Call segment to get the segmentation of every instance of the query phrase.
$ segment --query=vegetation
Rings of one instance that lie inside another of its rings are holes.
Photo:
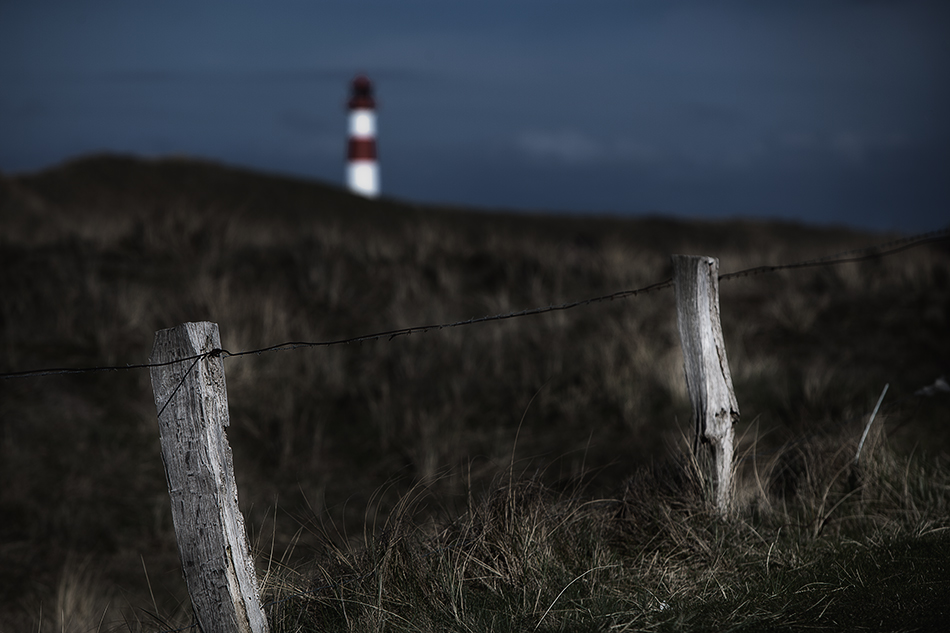
[[[477,501],[457,520],[421,527],[411,516],[414,496],[361,546],[325,555],[308,573],[282,573],[266,587],[275,631],[496,631],[787,630],[939,630],[950,615],[950,535],[947,531],[948,478],[944,462],[925,466],[898,461],[885,448],[878,451],[873,462],[852,471],[853,443],[828,453],[811,445],[784,453],[762,470],[768,478],[783,458],[803,459],[800,484],[783,496],[749,486],[742,509],[735,516],[717,517],[703,498],[701,480],[693,465],[639,471],[615,498],[588,498],[574,490],[557,494],[531,478],[508,481]],[[859,471],[860,484],[847,479]]]
[[[697,630],[822,628],[927,629],[946,617],[948,543],[947,396],[915,397],[914,392],[950,371],[950,249],[944,241],[873,261],[725,280],[720,287],[725,340],[741,411],[738,507],[733,517],[717,518],[704,502],[702,476],[683,450],[690,414],[681,368],[672,293],[665,291],[527,318],[348,345],[233,358],[226,361],[235,467],[244,511],[275,630]],[[722,271],[799,261],[884,241],[892,236],[786,223],[686,222],[657,218],[539,216],[418,207],[389,200],[367,201],[328,187],[189,161],[94,157],[33,175],[0,178],[0,373],[40,367],[120,365],[145,361],[155,331],[184,321],[215,320],[228,350],[256,349],[284,341],[318,341],[548,305],[642,287],[670,276],[670,253],[717,255]],[[191,624],[175,548],[147,372],[123,371],[0,381],[0,630],[159,630]],[[868,414],[885,382],[891,385],[859,467],[850,465]]]

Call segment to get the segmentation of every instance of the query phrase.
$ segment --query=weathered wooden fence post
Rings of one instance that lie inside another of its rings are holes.
[[[677,320],[685,364],[686,379],[693,412],[695,427],[694,450],[698,453],[700,441],[712,444],[716,483],[716,505],[721,513],[726,513],[731,506],[734,426],[739,417],[739,412],[725,350],[721,328],[718,283],[719,260],[713,257],[672,255],[677,311]]]
[[[260,604],[258,583],[250,553],[233,474],[232,454],[225,433],[229,418],[223,360],[213,354],[197,359],[151,368],[151,379],[159,420],[160,436],[174,523],[183,571],[198,622],[203,633],[267,633],[268,625]],[[206,322],[185,324],[156,332],[150,363],[162,363],[198,356],[221,348],[217,323]]]

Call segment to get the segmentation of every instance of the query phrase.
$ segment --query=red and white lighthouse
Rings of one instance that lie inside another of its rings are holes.
[[[348,103],[349,117],[349,130],[347,176],[348,187],[354,193],[371,198],[378,197],[380,189],[376,145],[376,119],[372,85],[367,77],[360,75],[352,81],[352,94]]]

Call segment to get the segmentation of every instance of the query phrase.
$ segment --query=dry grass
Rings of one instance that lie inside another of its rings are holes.
[[[950,522],[947,517],[950,479],[944,463],[901,459],[887,446],[877,446],[857,468],[853,463],[854,443],[842,435],[836,447],[820,441],[781,452],[741,479],[740,503],[731,516],[718,516],[707,503],[701,471],[688,459],[638,471],[614,497],[590,497],[581,485],[554,492],[536,476],[502,477],[487,494],[469,498],[469,507],[450,520],[419,522],[414,510],[429,497],[427,491],[414,490],[380,528],[348,547],[335,546],[333,534],[326,534],[326,549],[303,570],[286,571],[264,587],[273,631],[532,631],[751,630],[936,630],[950,614]],[[796,463],[796,483],[789,483],[788,463]]]
[[[184,321],[209,320],[219,323],[224,347],[236,352],[290,340],[323,340],[558,303],[645,285],[669,276],[671,252],[720,256],[722,271],[802,260],[885,240],[887,236],[784,224],[738,222],[694,224],[660,219],[537,217],[414,207],[390,201],[370,202],[321,186],[182,161],[145,162],[107,157],[82,161],[36,176],[0,179],[0,372],[36,367],[106,365],[145,361],[155,331]],[[436,503],[419,505],[414,517],[424,526],[441,516],[460,517],[505,479],[516,434],[519,471],[544,467],[537,484],[561,494],[588,473],[588,496],[610,498],[639,467],[672,456],[689,415],[669,291],[547,315],[356,345],[230,359],[226,362],[235,466],[251,540],[284,553],[290,569],[324,551],[324,525],[338,526],[337,549],[348,553],[371,516],[384,526],[410,491],[423,484]],[[0,544],[0,624],[21,630],[36,624],[41,603],[47,627],[65,561],[93,558],[102,596],[117,596],[111,607],[140,622],[143,609],[176,616],[186,598],[177,560],[146,372],[121,372],[0,382]],[[742,413],[740,450],[767,453],[803,436],[831,437],[866,413],[886,381],[891,383],[887,406],[949,371],[950,257],[944,243],[873,262],[724,281],[721,286],[725,338]],[[898,456],[922,442],[929,455],[945,453],[950,442],[945,402],[915,398],[886,409],[886,428]],[[538,597],[548,627],[564,601],[554,593]],[[565,583],[600,565],[593,560],[564,570]],[[614,570],[589,571],[569,592]]]

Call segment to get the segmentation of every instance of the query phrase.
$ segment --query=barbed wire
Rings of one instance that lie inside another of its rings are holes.
[[[926,244],[950,239],[950,229],[941,229],[875,245],[847,251],[810,260],[795,263],[778,265],[765,265],[720,275],[719,280],[727,280],[740,277],[751,276],[783,270],[835,265],[860,262],[883,257]],[[853,257],[859,253],[865,253],[864,255]]]
[[[434,330],[440,330],[496,321],[500,321],[570,309],[591,304],[616,300],[656,291],[673,286],[673,279],[669,279],[633,290],[625,290],[602,296],[556,305],[552,305],[508,313],[479,317],[448,323],[408,327],[341,339],[317,342],[288,342],[259,349],[232,353],[225,350],[217,350],[225,357],[235,357],[309,347],[325,347],[373,341],[384,338],[388,340],[417,333],[424,333]]]
[[[218,348],[202,353],[159,363],[148,363],[111,366],[71,368],[54,368],[5,373],[0,375],[2,379],[36,377],[53,375],[124,371],[166,366],[213,357],[237,357],[305,348],[338,346],[385,339],[390,340],[401,336],[504,320],[567,310],[585,305],[622,299],[671,287],[673,283],[672,277],[665,280],[636,289],[620,291],[606,295],[555,305],[533,308],[514,312],[478,317],[452,322],[406,327],[350,337],[323,341],[289,341],[257,349],[234,352]]]
[[[174,365],[189,361],[200,360],[215,354],[216,350],[177,359],[155,363],[147,363],[112,366],[79,367],[71,368],[52,368],[4,373],[0,374],[0,379],[41,377],[45,376],[79,374],[102,372],[112,372],[145,369]]]
[[[204,353],[158,363],[146,363],[111,366],[102,366],[67,368],[52,368],[0,373],[0,379],[26,378],[47,376],[135,370],[166,366],[213,357],[237,357],[304,348],[326,347],[395,338],[413,334],[532,316],[632,297],[673,287],[673,278],[668,278],[637,289],[623,290],[606,295],[565,303],[444,323],[407,327],[327,341],[290,341],[257,349],[234,352],[222,349],[214,349]],[[759,266],[720,275],[720,280],[777,272],[783,270],[853,263],[884,257],[929,243],[950,239],[950,228],[915,235],[896,240],[795,263]]]

